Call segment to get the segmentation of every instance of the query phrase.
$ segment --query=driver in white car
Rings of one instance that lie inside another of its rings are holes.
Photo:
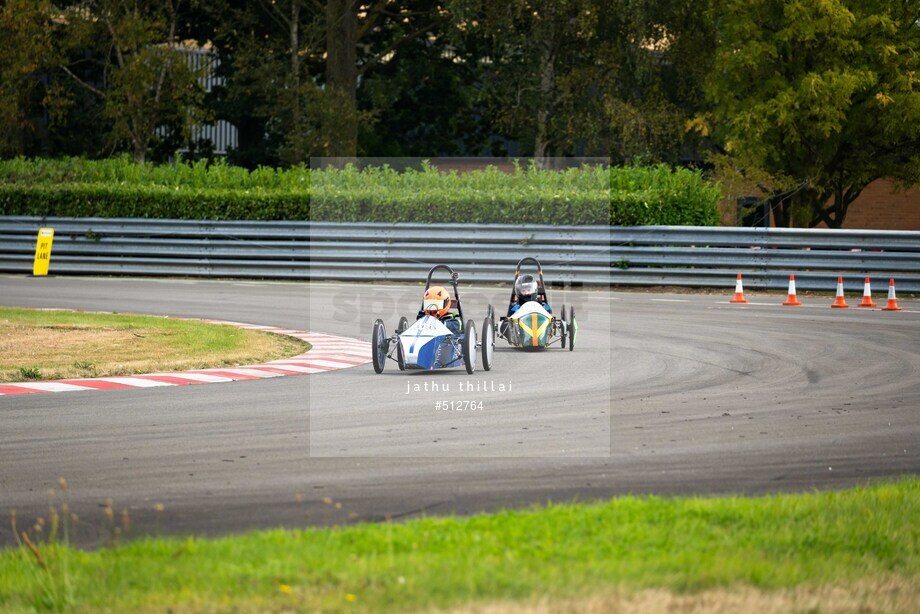
[[[453,302],[446,288],[439,286],[433,286],[426,291],[423,300],[423,307],[419,312],[417,319],[421,319],[425,315],[436,317],[453,333],[460,333],[462,329],[462,324],[457,313],[450,311]]]

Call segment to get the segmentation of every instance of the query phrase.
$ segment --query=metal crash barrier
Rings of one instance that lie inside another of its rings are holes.
[[[786,289],[790,273],[795,275],[799,289],[834,290],[838,276],[843,276],[848,291],[862,290],[864,276],[871,276],[879,289],[893,276],[900,292],[920,292],[920,232],[899,231],[699,227],[514,226],[504,225],[216,221],[80,218],[0,217],[0,272],[31,274],[38,228],[54,228],[54,249],[50,265],[50,275],[111,275],[363,281],[417,282],[434,263],[445,263],[461,271],[466,282],[483,283],[508,282],[519,258],[533,255],[543,263],[548,279],[578,285],[602,285],[731,287],[740,271],[748,288]]]

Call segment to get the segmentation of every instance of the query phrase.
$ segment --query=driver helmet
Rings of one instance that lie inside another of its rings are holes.
[[[447,314],[450,306],[450,296],[448,292],[444,287],[438,286],[431,286],[425,293],[423,300],[423,310],[426,315],[441,317]]]
[[[532,300],[533,296],[537,293],[538,286],[537,282],[532,275],[526,274],[520,276],[517,280],[515,286],[515,290],[518,296],[527,300]]]

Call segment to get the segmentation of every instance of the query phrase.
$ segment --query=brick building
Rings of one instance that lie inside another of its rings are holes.
[[[849,229],[908,230],[920,230],[920,187],[907,190],[896,190],[892,180],[882,179],[871,183],[849,207],[843,227]]]
[[[879,179],[867,186],[860,195],[849,207],[843,225],[844,229],[894,230],[909,230],[920,231],[920,187],[903,190],[896,189],[894,182],[888,179]],[[742,199],[730,194],[725,196],[719,204],[722,226],[762,226],[764,209],[760,208],[763,203],[758,197],[750,196]],[[750,204],[755,206],[749,209],[739,210],[739,200],[751,200]],[[770,218],[770,226],[775,225]],[[826,227],[823,223],[817,227]]]

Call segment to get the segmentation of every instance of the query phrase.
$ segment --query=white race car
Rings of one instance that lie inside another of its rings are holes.
[[[395,360],[400,370],[432,370],[464,366],[470,375],[475,371],[477,355],[481,351],[482,367],[485,371],[491,370],[494,350],[494,324],[491,305],[483,324],[483,340],[477,340],[476,328],[472,320],[464,321],[457,285],[459,275],[446,265],[437,265],[429,271],[425,290],[430,289],[432,274],[440,268],[450,273],[454,294],[451,307],[457,309],[443,321],[437,317],[420,312],[416,322],[410,326],[407,318],[401,318],[393,335],[388,337],[382,319],[374,321],[372,339],[372,361],[375,373],[382,373],[387,358]]]

